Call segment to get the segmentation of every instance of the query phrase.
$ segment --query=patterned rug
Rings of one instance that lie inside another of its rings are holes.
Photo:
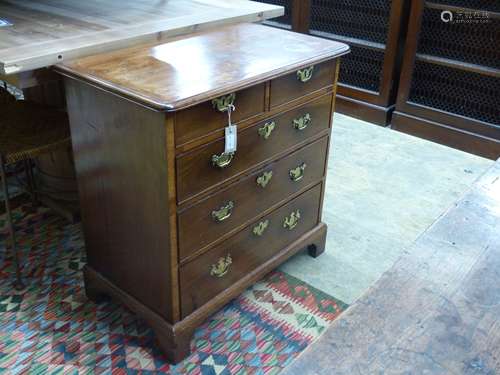
[[[18,221],[18,242],[22,246],[24,263],[23,270],[28,287],[25,291],[16,292],[11,286],[13,272],[10,251],[6,251],[5,241],[7,236],[4,217],[0,219],[0,374],[176,374],[216,375],[239,374],[276,374],[321,334],[330,323],[346,308],[345,304],[282,272],[274,271],[216,313],[198,328],[191,343],[193,354],[176,366],[170,366],[155,345],[153,333],[146,325],[127,310],[111,302],[105,302],[97,305],[87,300],[84,293],[81,270],[85,263],[84,246],[80,224],[69,224],[43,208],[32,214],[25,205],[14,211]]]

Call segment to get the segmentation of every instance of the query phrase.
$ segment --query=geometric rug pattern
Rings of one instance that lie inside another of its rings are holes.
[[[84,243],[80,224],[69,224],[43,207],[32,213],[27,206],[22,206],[14,211],[17,223],[17,241],[23,253],[23,275],[28,287],[19,292],[12,288],[12,256],[6,246],[7,235],[4,216],[0,218],[0,374],[130,374],[251,375],[276,374],[317,338],[347,306],[342,302],[282,272],[274,271],[212,316],[196,330],[191,346],[192,354],[176,366],[170,365],[156,347],[153,333],[147,325],[127,310],[111,301],[95,304],[85,297],[81,270],[85,263]]]

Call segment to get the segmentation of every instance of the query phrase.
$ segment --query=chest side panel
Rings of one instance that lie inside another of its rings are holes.
[[[169,320],[172,316],[171,268],[169,222],[167,148],[167,132],[164,115],[75,80],[66,79],[66,87],[75,162],[77,173],[88,264],[121,289]]]

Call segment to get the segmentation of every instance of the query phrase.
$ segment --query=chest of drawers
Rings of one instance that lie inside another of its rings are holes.
[[[320,219],[339,57],[349,51],[344,44],[253,24],[240,24],[179,38],[160,45],[145,45],[85,58],[56,67],[64,76],[81,204],[88,263],[84,271],[86,291],[89,298],[98,299],[103,295],[110,295],[146,320],[155,332],[160,346],[171,361],[177,362],[189,353],[189,344],[193,330],[211,314],[278,265],[300,250],[308,248],[313,257],[324,250],[326,227]],[[225,154],[224,129],[228,123],[227,104],[234,104],[233,122],[237,124],[238,146],[235,153]]]

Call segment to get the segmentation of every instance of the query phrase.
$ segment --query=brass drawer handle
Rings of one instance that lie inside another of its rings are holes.
[[[269,220],[265,220],[256,225],[253,229],[253,234],[255,234],[257,236],[262,236],[262,235],[265,231],[267,228],[269,224]]]
[[[231,216],[233,208],[234,208],[234,202],[230,200],[227,204],[221,207],[217,210],[212,211],[212,218],[217,222],[221,222],[227,219]]]
[[[232,263],[232,259],[230,254],[229,254],[225,257],[221,257],[217,262],[217,263],[211,265],[210,275],[216,277],[220,278],[227,274],[229,272],[229,268]]]
[[[228,110],[228,107],[234,105],[234,104],[236,97],[236,93],[230,93],[232,94],[225,95],[212,100],[212,104],[213,108],[218,110],[220,112],[224,112]]]
[[[273,175],[273,172],[271,171],[267,171],[262,174],[263,175],[258,176],[256,180],[257,184],[263,188],[265,188],[270,181]]]
[[[302,82],[304,83],[310,80],[312,77],[314,69],[314,66],[310,66],[310,67],[302,69],[297,71],[297,79]]]
[[[219,155],[213,155],[211,161],[212,159],[212,165],[215,167],[220,168],[224,168],[230,165],[231,162],[234,156],[234,153],[226,153],[224,152]]]
[[[301,215],[300,210],[297,210],[293,212],[287,217],[286,216],[283,223],[283,227],[289,230],[290,230],[294,229],[297,225],[301,217]]]
[[[268,122],[263,126],[258,129],[258,134],[265,139],[268,139],[270,136],[273,130],[275,129],[276,125],[275,121],[270,121],[272,122]]]
[[[308,126],[311,122],[312,121],[311,116],[308,112],[304,116],[297,118],[293,120],[293,125],[296,130],[301,131],[302,131],[308,127]]]
[[[289,170],[289,175],[292,181],[298,181],[302,179],[304,175],[305,168],[307,167],[306,163],[302,163],[302,164],[293,169]]]

